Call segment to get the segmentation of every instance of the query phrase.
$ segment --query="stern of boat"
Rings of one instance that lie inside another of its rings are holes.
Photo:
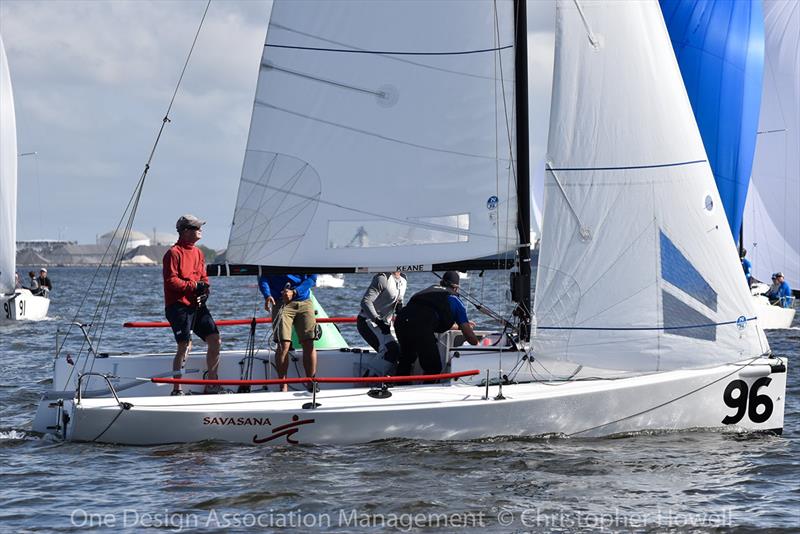
[[[6,321],[29,320],[40,320],[45,318],[49,309],[50,300],[46,297],[33,295],[28,289],[16,289],[13,294],[0,296],[0,302],[2,302],[2,308],[0,311],[0,317]]]

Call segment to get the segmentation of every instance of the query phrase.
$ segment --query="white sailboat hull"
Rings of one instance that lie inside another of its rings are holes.
[[[795,316],[795,311],[794,307],[784,308],[785,307],[770,304],[769,299],[764,295],[770,287],[763,283],[759,283],[752,286],[751,290],[753,306],[760,325],[764,330],[773,329],[785,329],[790,328]]]
[[[786,329],[791,327],[796,312],[794,308],[784,308],[779,306],[771,305],[766,297],[762,296],[753,296],[754,307],[761,327],[766,330],[773,329]]]
[[[12,295],[0,295],[0,320],[10,321],[23,320],[40,320],[46,318],[49,307],[50,301],[47,297],[33,295],[28,289],[16,289]]]
[[[316,287],[321,288],[340,288],[344,287],[344,275],[322,274],[317,276]]]
[[[786,374],[786,359],[758,359],[701,370],[677,371],[620,379],[525,383],[502,386],[503,399],[496,399],[500,387],[490,384],[487,398],[485,385],[463,383],[394,387],[390,398],[378,399],[369,396],[367,387],[321,391],[316,397],[318,408],[310,409],[311,393],[301,392],[262,392],[242,394],[119,398],[128,408],[122,408],[113,397],[64,401],[63,413],[68,415],[63,433],[67,440],[143,445],[215,440],[254,445],[319,444],[346,444],[393,438],[440,440],[463,440],[504,436],[527,437],[554,435],[576,437],[605,436],[631,432],[726,428],[736,430],[781,432],[783,422]]]

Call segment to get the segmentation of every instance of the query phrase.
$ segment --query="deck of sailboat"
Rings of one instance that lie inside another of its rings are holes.
[[[315,410],[378,410],[402,408],[412,409],[438,403],[459,406],[487,400],[486,389],[482,374],[476,378],[437,384],[393,385],[388,389],[393,395],[387,399],[374,399],[366,394],[374,387],[355,384],[341,388],[335,388],[317,393],[316,401],[323,404]],[[681,370],[620,378],[569,380],[560,379],[510,383],[501,386],[490,380],[488,401],[501,392],[510,405],[517,401],[551,399],[569,395],[600,392],[614,387],[615,383],[624,380],[627,387],[651,386],[676,380],[688,382],[695,380],[699,382],[723,368],[733,374],[748,368],[748,373],[769,373],[770,366],[778,360],[761,359],[755,362],[751,360],[708,369]],[[171,411],[181,412],[204,411],[210,407],[221,408],[235,412],[252,412],[261,410],[280,411],[295,411],[312,400],[312,393],[305,391],[261,391],[207,395],[188,395],[167,398],[168,390],[164,385],[164,395],[131,397],[120,396],[121,401],[128,402],[142,410],[166,408]],[[117,401],[111,397],[80,400],[88,407],[119,409]],[[392,377],[386,377],[386,383],[392,383]]]

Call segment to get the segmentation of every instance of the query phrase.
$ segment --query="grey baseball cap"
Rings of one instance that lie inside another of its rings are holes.
[[[180,217],[176,223],[176,230],[179,232],[188,227],[202,227],[206,222],[193,215],[189,214],[185,214]]]

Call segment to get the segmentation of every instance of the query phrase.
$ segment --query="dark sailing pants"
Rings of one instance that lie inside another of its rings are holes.
[[[359,315],[357,317],[357,329],[359,333],[366,342],[377,352],[380,348],[379,341],[376,335],[373,331],[367,320],[363,316]]]
[[[400,356],[398,342],[392,334],[387,335],[383,334],[377,326],[371,321],[360,315],[357,318],[357,329],[362,337],[376,352],[380,354],[383,347],[384,350],[383,358],[388,361],[394,364],[398,362]]]
[[[419,306],[409,307],[405,307],[395,322],[395,327],[400,345],[401,353],[397,371],[398,376],[406,376],[411,374],[414,364],[418,360],[425,374],[439,374],[443,368],[437,339],[433,329],[436,319],[435,313],[429,308]]]

